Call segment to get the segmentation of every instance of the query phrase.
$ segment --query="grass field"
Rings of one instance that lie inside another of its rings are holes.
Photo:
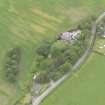
[[[68,29],[79,22],[81,20],[91,15],[98,15],[102,12],[104,11],[105,4],[105,0],[86,0],[88,1],[82,0],[14,0],[0,0],[0,103],[2,103],[2,105],[6,105],[11,104],[16,100],[23,94],[25,89],[31,82],[30,82],[32,78],[32,72],[34,68],[35,49],[40,42],[42,40],[47,38],[49,39],[55,37],[55,35]],[[5,60],[5,56],[8,50],[17,45],[23,48],[23,53],[20,73],[18,78],[18,82],[15,87],[14,85],[8,83],[4,78],[3,73],[3,67]]]
[[[77,72],[73,74],[73,76],[69,78],[48,97],[45,100],[41,105],[105,105],[105,75],[104,77],[105,71],[105,56],[99,55],[95,53],[93,53],[87,61],[81,68],[81,69],[77,71]]]

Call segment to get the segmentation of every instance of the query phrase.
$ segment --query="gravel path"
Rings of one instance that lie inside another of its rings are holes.
[[[89,47],[85,52],[83,56],[79,59],[73,67],[72,70],[73,71],[77,70],[77,69],[89,56],[93,48],[96,37],[96,33],[95,35],[96,31],[96,26],[98,23],[98,21],[99,23],[104,16],[105,16],[105,12],[103,13],[98,17],[96,21],[93,25],[92,28],[92,32],[90,33],[92,33],[89,43]],[[57,81],[52,84],[46,91],[36,98],[36,96],[32,101],[32,105],[39,105],[45,98],[46,97],[58,86],[60,85],[58,84],[60,84],[68,77],[73,73],[71,72],[65,75]]]

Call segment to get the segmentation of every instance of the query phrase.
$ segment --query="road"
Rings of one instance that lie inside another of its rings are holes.
[[[105,12],[103,13],[99,16],[95,22],[92,27],[92,31],[91,34],[92,32],[91,37],[89,43],[89,47],[88,48],[85,52],[83,56],[79,59],[73,67],[72,70],[73,71],[69,73],[65,75],[57,81],[52,84],[46,91],[36,98],[36,96],[32,101],[32,105],[39,105],[45,98],[46,97],[58,86],[60,85],[58,84],[60,84],[67,78],[72,74],[72,72],[76,70],[77,70],[77,69],[89,56],[93,48],[96,37],[96,26],[98,23],[98,21],[99,23],[104,16],[105,16]]]

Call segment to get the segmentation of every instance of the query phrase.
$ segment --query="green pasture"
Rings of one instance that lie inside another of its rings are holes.
[[[47,97],[41,105],[105,105],[105,75],[104,77],[105,71],[105,56],[100,55],[95,53],[93,53],[88,59],[86,63],[75,73],[61,84],[54,92]]]

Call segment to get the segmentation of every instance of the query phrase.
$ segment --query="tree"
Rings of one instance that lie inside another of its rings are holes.
[[[60,66],[58,71],[62,72],[62,74],[64,74],[71,70],[72,66],[73,65],[69,62],[65,62],[64,64]]]
[[[35,82],[36,80],[36,83],[44,84],[49,82],[50,79],[47,72],[45,70],[43,73],[43,71],[37,76]]]
[[[62,41],[58,41],[54,43],[51,48],[50,52],[53,58],[54,57],[55,58],[62,55],[63,52],[67,49],[67,45],[63,42]]]
[[[21,53],[22,55],[21,50],[21,48],[17,47],[15,48],[14,48],[7,53],[5,65],[5,75],[7,79],[11,82],[15,82],[16,80],[17,75],[18,75],[21,58]]]
[[[42,56],[47,57],[49,53],[49,50],[51,46],[51,43],[46,41],[45,42],[40,44],[40,45],[36,50],[37,54]]]

